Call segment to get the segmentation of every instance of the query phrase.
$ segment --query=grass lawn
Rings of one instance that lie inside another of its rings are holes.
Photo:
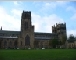
[[[46,49],[44,50],[0,50],[0,60],[76,60],[76,49]]]

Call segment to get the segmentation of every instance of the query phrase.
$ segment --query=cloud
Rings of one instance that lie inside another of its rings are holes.
[[[32,13],[32,24],[35,25],[35,31],[44,32],[52,32],[52,26],[57,23],[62,22],[64,22],[62,18],[61,18],[55,14],[54,14],[47,16],[41,17],[41,16],[34,13]]]
[[[20,1],[13,1],[14,5],[17,6],[21,5],[23,3]]]
[[[66,11],[69,11],[76,12],[76,9],[72,6],[68,6],[66,9]]]
[[[44,11],[46,12],[50,10],[51,11],[56,8],[56,4],[52,2],[48,3],[50,2],[44,2],[42,5],[40,10],[41,12]]]
[[[13,8],[11,12],[14,16],[18,17],[16,16],[20,17],[22,12],[21,10],[14,9]]]
[[[5,9],[1,6],[0,7],[0,17],[1,15],[0,20],[0,26],[4,27],[3,28],[3,30],[20,30],[20,20],[19,19],[14,17],[14,15],[9,15]]]
[[[67,11],[73,12],[73,15],[69,18],[72,20],[76,20],[76,8],[75,8],[72,6],[68,6],[66,10]]]
[[[52,12],[56,10],[56,8],[57,8],[61,7],[59,8],[65,8],[67,4],[68,3],[70,2],[62,1],[57,1],[55,2],[43,2],[40,7],[41,7],[40,10],[42,12],[49,12],[47,11]]]
[[[71,18],[69,19],[74,20],[76,20],[76,9],[73,7],[71,6],[66,9],[69,10],[73,12],[73,14]]]
[[[14,5],[18,5],[18,1],[14,1],[14,3],[13,1]]]
[[[56,4],[52,3],[45,3],[44,7],[49,8],[56,8]]]
[[[74,13],[74,15],[69,19],[73,20],[76,20],[76,13]]]
[[[65,5],[69,2],[65,1],[57,1],[55,2],[59,5]]]

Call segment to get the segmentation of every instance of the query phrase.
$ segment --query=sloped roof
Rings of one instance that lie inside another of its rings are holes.
[[[19,38],[17,37],[13,37],[9,36],[11,37],[0,36],[0,38]]]
[[[12,31],[4,30],[0,30],[0,33],[5,33],[10,34],[8,33],[13,34],[19,34],[21,32],[19,31]]]
[[[10,34],[8,33],[13,34],[18,34],[22,31],[14,31],[4,30],[0,30],[0,33],[3,33]],[[46,35],[44,34],[49,35],[54,35],[52,33],[48,33],[38,32],[34,32],[35,35]]]
[[[50,33],[38,32],[34,32],[35,36],[36,41],[37,40],[41,40],[39,39],[44,40],[48,40],[52,38],[52,36],[57,35],[55,34]],[[4,30],[0,30],[0,33],[7,34],[20,34],[21,31],[12,31]],[[0,38],[18,38],[18,37],[6,36],[0,36]],[[37,35],[38,35],[38,36],[37,37]]]

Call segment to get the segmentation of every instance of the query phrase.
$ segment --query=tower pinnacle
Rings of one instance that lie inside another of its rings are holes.
[[[1,25],[1,29],[2,31],[2,27]]]

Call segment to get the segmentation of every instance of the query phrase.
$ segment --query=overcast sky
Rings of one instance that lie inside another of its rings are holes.
[[[76,37],[76,13],[75,2],[60,1],[52,2],[51,1],[49,2],[43,1],[45,2],[33,2],[35,1],[30,2],[18,1],[12,1],[8,2],[0,2],[0,26],[2,26],[3,30],[15,30],[13,31],[17,30],[15,31],[20,31],[21,25],[21,14],[23,10],[27,11],[31,11],[32,20],[30,21],[32,21],[32,25],[35,25],[35,32],[46,32],[51,33],[52,31],[52,26],[57,23],[62,23],[66,22],[67,28],[67,35],[69,36],[70,34],[74,34]]]

